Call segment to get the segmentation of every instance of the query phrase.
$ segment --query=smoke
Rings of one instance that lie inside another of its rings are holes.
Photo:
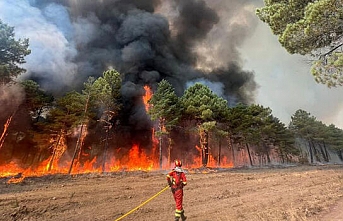
[[[68,0],[23,0],[19,1],[4,0],[0,1],[0,19],[14,27],[16,36],[30,38],[30,47],[32,54],[27,57],[25,67],[28,71],[22,77],[37,80],[46,91],[59,95],[70,89],[80,89],[84,81],[90,76],[101,76],[103,72],[110,67],[117,69],[124,77],[122,89],[127,124],[136,129],[146,128],[150,125],[140,98],[144,94],[143,85],[148,84],[154,89],[160,80],[166,79],[174,86],[178,95],[182,94],[188,83],[200,79],[213,82],[213,85],[221,85],[221,94],[232,104],[239,102],[249,103],[254,101],[256,86],[253,72],[243,70],[238,48],[251,33],[254,26],[252,20],[253,12],[247,10],[251,5],[250,1],[233,0],[229,1],[189,0],[168,0],[164,1],[152,0],[105,0],[101,1],[87,0],[78,1]]]
[[[15,26],[15,35],[21,38],[30,38],[30,44],[31,54],[25,58],[27,62],[24,67],[29,71],[22,77],[36,79],[46,88],[54,92],[57,88],[61,89],[69,85],[73,82],[76,72],[76,65],[71,61],[76,55],[76,51],[72,44],[68,39],[72,33],[70,32],[71,24],[68,19],[66,9],[56,4],[52,4],[42,10],[32,7],[28,1],[15,1],[5,0],[0,2],[0,19],[11,26]]]
[[[22,102],[24,98],[23,94],[23,88],[16,84],[12,84],[10,85],[0,85],[0,113],[2,113],[0,117],[0,122],[4,122],[8,117],[16,112],[19,106]]]
[[[256,94],[256,103],[269,107],[273,110],[273,115],[277,117],[287,125],[291,122],[291,117],[298,109],[302,109],[308,112],[327,125],[332,124],[343,129],[343,87],[333,88],[329,88],[324,85],[316,83],[310,71],[311,63],[312,58],[296,55],[289,54],[280,44],[277,39],[277,36],[273,35],[268,25],[262,22],[256,17],[254,22],[256,30],[253,34],[246,39],[243,45],[239,49],[241,56],[244,60],[244,67],[254,70],[257,81],[260,87]],[[254,11],[256,7],[262,7],[264,2],[260,1],[255,3]]]

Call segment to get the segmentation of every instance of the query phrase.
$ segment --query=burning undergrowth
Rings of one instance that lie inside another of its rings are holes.
[[[77,173],[70,175],[65,173],[47,174],[30,174],[27,176],[23,175],[26,173],[19,172],[16,174],[9,174],[5,176],[0,177],[0,186],[3,184],[18,184],[22,185],[31,184],[41,184],[45,182],[49,183],[50,182],[58,183],[59,182],[72,181],[73,179],[77,179],[81,177],[83,178],[87,178],[91,179],[96,178],[115,177],[119,177],[130,175],[130,176],[145,177],[153,176],[157,174],[162,174],[160,173],[166,174],[169,170],[154,170],[150,171],[142,170],[134,170],[130,171],[123,169],[117,171],[100,173],[90,172]],[[222,172],[233,171],[232,168],[210,167],[200,167],[196,168],[185,168],[184,170],[186,174],[199,174],[218,173]]]

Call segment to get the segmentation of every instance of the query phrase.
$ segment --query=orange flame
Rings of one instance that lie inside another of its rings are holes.
[[[67,148],[66,141],[64,136],[60,135],[60,137],[55,142],[52,138],[51,142],[53,143],[53,154],[50,158],[49,162],[46,167],[47,170],[53,170],[54,168],[58,168],[58,163],[60,159],[66,150]]]
[[[66,141],[65,136],[61,135],[60,139],[51,139],[51,146],[54,148],[53,153],[50,157],[41,162],[38,166],[28,168],[24,168],[13,162],[0,166],[0,177],[12,177],[6,183],[15,183],[22,182],[27,177],[34,177],[52,174],[68,174],[70,166],[71,159],[61,162],[64,155],[68,147]],[[124,148],[116,147],[117,152],[105,162],[106,171],[110,172],[114,172],[122,170],[133,171],[138,170],[149,171],[159,169],[160,160],[159,145],[159,141],[155,135],[155,131],[152,129],[152,146],[149,151],[145,150],[138,145],[140,144],[134,144],[127,154]],[[82,134],[80,141],[80,149],[73,165],[72,174],[97,173],[102,173],[103,171],[102,164],[103,166],[102,158],[94,157],[84,162],[81,162],[81,158],[91,157],[91,155],[84,152],[82,147],[84,139],[88,131]],[[201,153],[201,147],[195,146],[199,153],[194,157],[188,155],[187,159],[190,163],[184,163],[184,168],[198,168],[202,166]],[[148,103],[152,96],[152,91],[150,87],[144,85],[145,94],[142,98],[147,112],[150,107]],[[7,132],[8,127],[12,119],[12,115],[7,121],[4,127],[4,131],[0,138],[0,149]],[[234,166],[226,157],[222,157],[220,168],[226,168]],[[217,161],[213,155],[209,155],[208,167],[218,167]],[[169,169],[169,165],[165,165],[164,169]],[[168,159],[168,164],[170,163]]]
[[[218,167],[223,168],[231,168],[233,167],[233,163],[225,156],[222,157],[220,165],[218,165],[218,159],[215,159],[212,154],[209,154],[209,158],[208,160],[207,167],[211,167],[214,168]],[[191,164],[189,164],[185,165],[189,168],[198,168],[200,164],[201,165],[202,165],[202,161],[201,154],[202,149],[200,147],[196,146],[195,147],[199,153],[197,157],[194,157]]]
[[[133,145],[133,146],[129,153],[129,160],[127,164],[128,168],[130,171],[135,170],[150,170],[154,169],[154,161],[148,157],[144,151],[141,151],[138,145]]]
[[[2,148],[5,138],[7,134],[7,131],[12,119],[13,115],[11,115],[7,120],[5,124],[4,125],[4,129],[2,135],[1,133],[0,142],[0,149]]]
[[[151,88],[148,86],[146,85],[144,86],[145,94],[143,97],[143,101],[145,106],[145,110],[148,111],[150,107],[150,104],[148,102],[151,98],[153,94]]]
[[[34,168],[30,168],[26,169],[21,167],[14,162],[1,166],[0,167],[0,177],[7,177],[14,176],[6,182],[10,183],[14,183],[21,182],[26,177],[33,177],[46,175],[51,174],[68,174],[69,165],[68,162],[64,164],[60,162],[60,158],[56,156],[56,160],[51,161],[53,156],[50,156],[49,158],[40,163],[40,165]],[[158,160],[151,156],[147,154],[144,150],[140,149],[139,145],[133,145],[129,152],[127,159],[124,158],[117,162],[113,156],[109,163],[106,163],[106,168],[111,172],[122,170],[132,171],[139,170],[149,171],[157,168],[157,164]],[[94,158],[85,162],[81,164],[78,159],[75,162],[74,168],[72,174],[97,173],[102,173],[102,167],[97,164],[97,157]],[[49,171],[50,162],[52,165]]]
[[[149,153],[136,144],[134,144],[129,151],[126,157],[118,159],[114,156],[106,163],[106,171],[113,172],[124,170],[129,171],[150,171],[159,169],[159,158],[157,153],[156,155],[156,144]],[[49,158],[40,163],[37,167],[25,169],[14,162],[9,163],[0,167],[0,177],[13,177],[6,182],[9,183],[15,183],[22,182],[25,177],[34,177],[52,174],[68,174],[68,170],[71,162],[65,162],[65,163],[54,160],[53,165],[50,170],[48,170],[49,164],[51,161],[52,155]],[[72,174],[98,173],[102,173],[102,168],[99,164],[97,156],[95,158],[82,163],[77,159],[74,165]],[[201,167],[202,163],[200,154],[201,150],[199,147],[196,147],[199,153],[189,164],[185,163],[184,164],[185,169],[197,168]],[[222,157],[220,168],[230,168],[234,165],[229,161],[227,157]],[[209,155],[208,167],[218,167],[217,160],[211,155]],[[118,155],[124,155],[120,153],[121,149],[118,149]]]
[[[25,177],[24,175],[20,174],[18,175],[20,176],[15,176],[11,178],[7,181],[8,184],[13,183],[19,183],[23,181]]]

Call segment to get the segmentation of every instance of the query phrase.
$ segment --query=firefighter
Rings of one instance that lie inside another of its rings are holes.
[[[171,188],[172,193],[175,201],[176,206],[175,207],[175,221],[179,221],[181,217],[181,221],[185,221],[187,217],[184,215],[183,204],[182,206],[183,200],[183,187],[187,185],[187,182],[185,174],[182,168],[182,162],[179,160],[175,160],[175,166],[173,170],[167,174],[167,180],[168,184]]]

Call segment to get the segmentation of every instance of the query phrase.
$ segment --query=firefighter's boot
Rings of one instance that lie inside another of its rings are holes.
[[[186,221],[187,217],[183,214],[185,213],[183,211],[181,214],[181,219],[182,221]]]
[[[175,217],[175,221],[179,221],[180,217]]]

